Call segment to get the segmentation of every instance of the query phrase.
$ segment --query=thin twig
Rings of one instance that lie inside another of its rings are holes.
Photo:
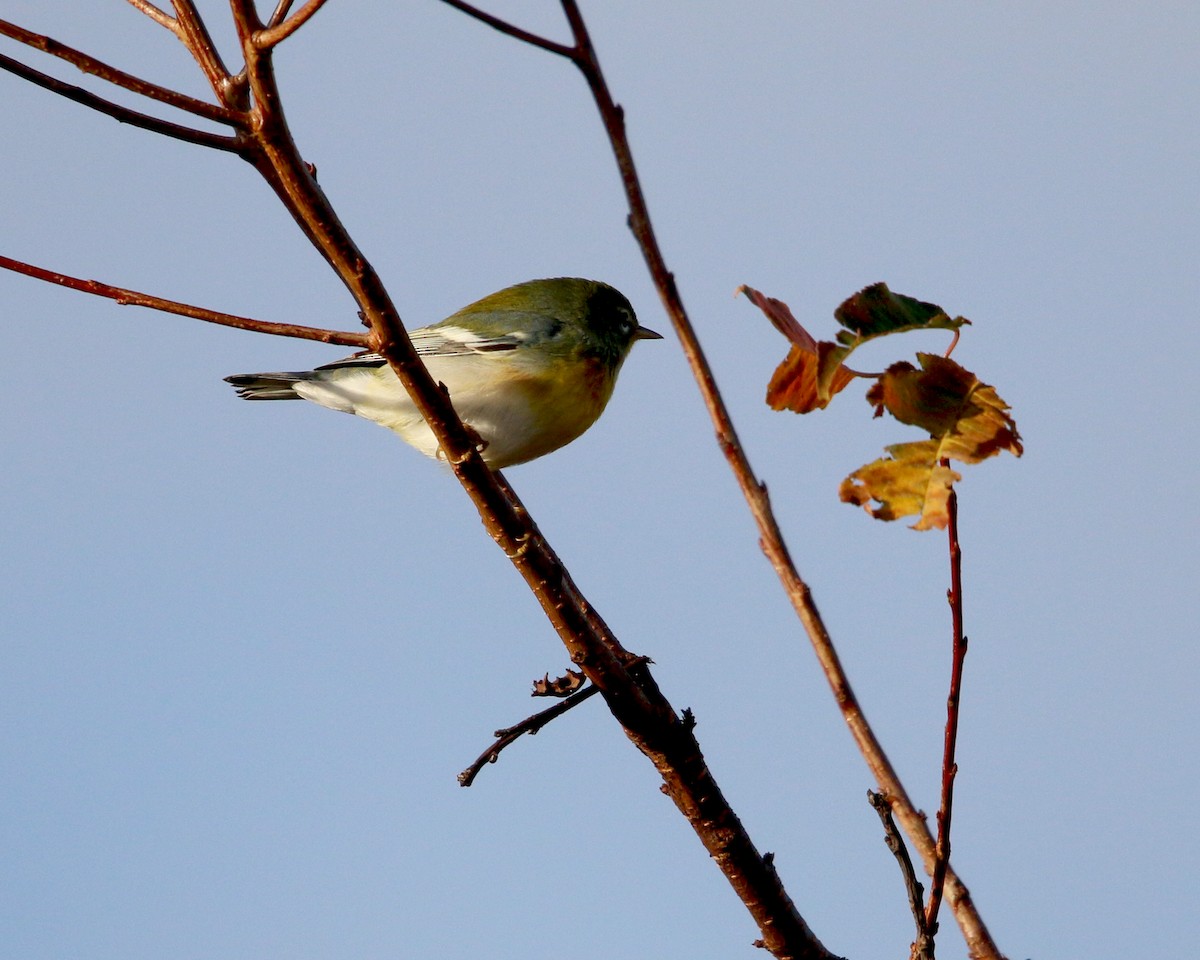
[[[283,22],[291,8],[294,0],[278,0],[277,5],[267,23],[268,28],[276,26]]]
[[[210,120],[240,127],[243,122],[239,116],[224,108],[144,80],[103,62],[83,52],[59,42],[50,37],[32,32],[0,19],[0,35],[4,35],[70,63],[82,71],[136,93]]]
[[[257,33],[256,42],[260,47],[269,47],[274,46],[283,41],[307,22],[324,4],[327,0],[309,0],[295,14],[286,20],[268,26]]]
[[[951,824],[954,786],[958,770],[955,758],[963,668],[968,642],[963,632],[963,605],[961,567],[961,548],[958,537],[957,518],[957,493],[951,488],[947,505],[948,519],[947,525],[951,578],[951,588],[946,592],[952,615],[952,669],[947,704],[947,717],[945,729],[940,805],[937,817],[938,834],[934,867],[931,873],[931,885],[928,905],[925,912],[927,928],[935,933],[951,849]],[[942,465],[948,468],[949,462],[943,458]]]
[[[446,4],[504,34],[531,45],[563,57],[574,60],[578,52],[575,48],[556,42],[527,31],[461,0],[441,0]]]
[[[906,893],[916,929],[916,938],[911,947],[910,960],[934,960],[934,940],[927,925],[923,901],[923,888],[916,876],[911,858],[893,819],[889,799],[868,789],[868,800],[880,818],[885,831],[885,843],[899,864],[905,884]]]
[[[251,319],[178,302],[92,280],[85,280],[53,271],[0,255],[0,267],[44,281],[113,300],[122,305],[140,306],[216,324],[265,334],[318,341],[362,348],[367,346],[367,335],[304,326]]]
[[[597,687],[591,686],[573,694],[550,707],[526,718],[515,725],[495,732],[496,741],[486,750],[467,768],[458,775],[458,781],[462,787],[469,787],[485,765],[496,762],[501,751],[525,734],[534,735],[550,722],[599,692]]]
[[[238,142],[235,138],[187,127],[138,112],[98,96],[82,88],[52,77],[0,53],[0,68],[73,101],[109,116],[123,123],[186,142],[228,152],[238,152]]]
[[[172,0],[180,39],[200,66],[211,87],[225,105],[237,109],[242,109],[239,92],[232,86],[234,79],[226,68],[204,21],[191,0]]]
[[[127,0],[131,5],[150,18],[182,39],[182,34],[178,22],[172,17],[156,6],[146,0]]]

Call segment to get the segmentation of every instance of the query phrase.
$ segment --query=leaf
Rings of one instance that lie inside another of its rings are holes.
[[[990,385],[982,383],[974,374],[946,357],[918,352],[919,370],[909,363],[901,362],[889,367],[867,394],[867,401],[875,405],[877,417],[885,407],[898,421],[925,429],[933,438],[942,440],[938,456],[975,464],[1006,449],[1018,457],[1024,452],[1020,437],[1008,406]]]
[[[806,413],[826,407],[833,395],[841,391],[854,377],[853,372],[840,365],[840,357],[831,353],[837,349],[835,344],[823,341],[816,344],[816,350],[811,352],[794,345],[785,359],[775,371],[767,388],[766,402],[774,410],[788,409],[798,413]],[[828,383],[823,392],[820,385],[823,370],[828,372]]]
[[[550,679],[548,673],[541,679],[534,679],[532,697],[546,697],[565,698],[582,687],[586,679],[583,672],[568,669],[566,675]]]
[[[818,341],[794,318],[787,304],[744,285],[739,288],[793,344],[791,351],[774,373],[767,389],[767,403],[775,410],[788,409],[801,414],[824,408],[858,373],[844,365],[845,359],[860,345],[880,336],[917,329],[957,329],[970,321],[960,317],[951,320],[939,306],[891,292],[884,283],[875,283],[847,299],[835,310],[835,318],[845,328],[836,335],[836,341]]]
[[[841,483],[838,496],[845,502],[863,506],[877,519],[888,520],[920,514],[914,529],[944,528],[948,521],[947,504],[952,485],[962,477],[942,462],[950,459],[974,464],[1006,450],[1019,457],[1024,450],[1009,408],[993,388],[953,361],[933,354],[918,354],[921,370],[904,361],[891,366],[866,395],[879,416],[884,408],[902,422],[920,427],[930,434],[929,440],[886,447],[889,455],[856,470]]]
[[[918,530],[945,527],[949,519],[947,504],[953,483],[961,479],[961,475],[940,462],[938,440],[930,440],[898,444],[885,448],[890,457],[879,459],[860,468],[843,480],[838,492],[841,501],[864,507],[876,519],[890,521],[920,513],[919,521],[911,526]]]
[[[968,322],[963,318],[950,319],[940,306],[890,291],[886,284],[879,282],[866,287],[843,302],[834,312],[835,319],[850,333],[838,333],[839,342],[847,343],[857,337],[863,340],[882,335],[916,329],[956,329]]]

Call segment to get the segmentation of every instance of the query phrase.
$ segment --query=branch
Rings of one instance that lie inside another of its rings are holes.
[[[935,844],[921,813],[916,809],[858,704],[846,674],[808,587],[797,571],[770,504],[766,485],[757,480],[742,446],[657,241],[625,131],[623,111],[612,99],[576,0],[560,0],[576,42],[571,59],[585,76],[609,137],[630,208],[630,224],[710,414],[718,440],[760,531],[760,544],[776,572],[810,640],[847,725],[878,783],[891,799],[901,823],[921,855],[926,870],[932,872],[936,861]],[[973,956],[1000,959],[1001,954],[963,884],[947,864],[945,890]]]
[[[927,924],[923,901],[923,889],[916,877],[911,859],[892,817],[890,802],[887,797],[868,790],[868,799],[884,826],[886,844],[899,864],[904,879],[907,897],[916,928],[917,935],[911,949],[910,960],[934,960],[934,939]]]
[[[951,586],[947,594],[952,614],[952,670],[947,705],[940,807],[937,816],[938,833],[934,867],[931,873],[931,885],[929,901],[925,914],[927,929],[937,931],[937,920],[951,850],[950,835],[954,785],[957,773],[957,766],[955,758],[963,668],[968,643],[963,631],[963,615],[961,565],[961,548],[958,540],[956,491],[951,489],[947,506],[949,520],[947,525],[951,573]],[[943,465],[948,466],[948,461],[942,460]]]
[[[14,24],[0,19],[0,35],[6,36],[72,64],[84,72],[133,92],[210,120],[235,126],[243,126],[243,120],[231,111],[139,78],[44,35],[34,33]]]
[[[228,152],[239,152],[238,142],[235,138],[190,128],[141,113],[98,96],[84,89],[57,79],[10,58],[0,53],[0,68],[71,100],[114,118],[120,122],[183,141]]]
[[[262,321],[214,311],[91,280],[85,280],[52,271],[0,255],[0,267],[44,281],[113,300],[120,304],[146,307],[207,322],[266,334],[318,341],[362,348],[368,344],[366,335],[297,325]]]
[[[578,52],[576,48],[560,44],[527,31],[461,0],[441,0],[446,4],[499,31],[520,41],[574,61]]]
[[[242,106],[239,95],[235,88],[235,82],[223,62],[204,21],[196,9],[193,0],[171,0],[175,10],[174,27],[170,29],[176,34],[196,60],[214,91],[226,106]]]
[[[324,4],[327,0],[309,0],[303,7],[292,16],[286,20],[276,23],[273,15],[271,25],[258,32],[255,42],[262,48],[275,46],[291,35],[308,21]]]
[[[440,391],[415,353],[394,306],[374,269],[351,239],[297,151],[284,120],[271,62],[272,48],[260,49],[254,35],[262,26],[250,0],[231,0],[255,112],[253,148],[247,154],[351,292],[371,329],[372,346],[386,358],[436,437],[451,467],[478,510],[487,530],[524,578],[573,659],[597,688],[633,743],[654,763],[664,781],[664,789],[688,820],[758,922],[768,945],[777,956],[826,959],[830,956],[796,910],[769,864],[764,861],[713,779],[694,736],[691,723],[680,718],[656,685],[647,667],[625,649],[586,600],[509,485],[487,467],[444,392]]]
[[[486,750],[467,768],[458,775],[458,781],[462,787],[469,787],[485,765],[496,762],[501,751],[525,734],[534,735],[550,722],[599,692],[598,687],[590,686],[537,713],[526,718],[514,726],[497,730],[494,735],[497,740]]]
[[[159,24],[182,38],[179,26],[175,19],[154,5],[145,0],[128,0],[129,3],[141,12]]]
[[[281,23],[287,15],[291,8],[293,0],[279,0],[273,13],[268,22],[268,27],[274,27]]]

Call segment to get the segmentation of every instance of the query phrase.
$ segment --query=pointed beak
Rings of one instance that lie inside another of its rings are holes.
[[[663,339],[662,335],[648,328],[639,325],[633,335],[633,340],[646,339]]]

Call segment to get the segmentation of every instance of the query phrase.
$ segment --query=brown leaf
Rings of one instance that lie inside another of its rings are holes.
[[[841,349],[829,342],[822,341],[816,344],[816,351],[809,352],[795,345],[773,375],[767,389],[766,402],[775,410],[787,409],[799,413],[807,413],[827,406],[831,398],[843,389],[854,377],[853,373],[840,364]],[[823,396],[820,384],[823,372],[829,379]]]
[[[547,673],[542,679],[533,681],[532,696],[564,698],[578,690],[586,682],[585,673],[568,669],[564,676],[551,679]]]
[[[741,285],[735,293],[744,293],[753,304],[759,307],[775,327],[793,343],[810,353],[816,349],[816,341],[795,318],[785,302],[768,296],[746,285]]]
[[[890,455],[858,469],[843,481],[838,494],[843,501],[863,506],[877,519],[888,520],[920,514],[914,529],[944,528],[948,520],[947,505],[950,489],[962,476],[942,464],[949,459],[975,464],[1006,449],[1019,457],[1024,451],[1008,407],[991,386],[984,384],[971,372],[943,356],[918,353],[921,370],[906,362],[893,364],[866,394],[879,416],[885,408],[900,421],[926,430],[931,435],[929,440],[886,447]]]
[[[860,345],[876,337],[916,329],[947,329],[956,331],[968,321],[961,317],[950,319],[939,306],[894,293],[882,282],[865,288],[842,303],[835,312],[835,317],[844,329],[837,334],[836,341],[817,341],[793,316],[787,304],[745,285],[738,287],[794,345],[787,356],[774,373],[768,387],[766,401],[774,409],[806,413],[822,408],[858,374],[844,365],[844,360]]]
[[[1023,447],[1008,406],[990,385],[982,383],[974,374],[948,358],[932,354],[919,353],[920,370],[906,362],[893,364],[867,393],[867,401],[875,405],[877,417],[884,407],[901,422],[920,427],[942,442],[938,456],[975,464],[1006,449],[1020,457]]]

